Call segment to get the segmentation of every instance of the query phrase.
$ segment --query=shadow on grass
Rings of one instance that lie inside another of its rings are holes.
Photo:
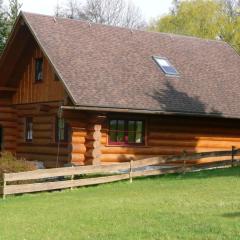
[[[204,170],[195,172],[191,172],[183,174],[182,173],[170,174],[163,175],[157,176],[153,176],[147,177],[148,179],[163,178],[161,179],[172,180],[178,180],[197,179],[206,179],[218,177],[231,177],[235,176],[236,177],[240,177],[240,167],[235,167],[231,168],[216,169],[208,170]],[[139,177],[138,180],[142,180],[146,179],[146,177]]]
[[[240,218],[240,212],[234,212],[232,213],[226,213],[222,215],[223,217],[228,218]]]

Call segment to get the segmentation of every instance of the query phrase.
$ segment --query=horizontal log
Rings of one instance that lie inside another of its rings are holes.
[[[133,160],[143,159],[145,158],[154,157],[154,155],[142,155],[126,154],[122,155],[121,153],[120,155],[114,154],[104,154],[104,155],[102,154],[100,158],[102,163],[110,163],[108,162],[115,163],[124,162],[128,162],[132,159]]]
[[[101,132],[97,132],[99,131],[95,132],[88,132],[88,133],[86,137],[87,140],[92,140],[99,141],[101,138]]]
[[[74,153],[80,153],[84,154],[86,151],[86,146],[83,144],[72,144],[71,147],[71,152]]]
[[[236,135],[227,136],[223,134],[218,134],[218,135],[210,133],[201,134],[199,133],[188,133],[170,132],[149,132],[148,140],[158,140],[162,139],[175,140],[196,140],[196,141],[200,140],[204,140],[225,141],[240,141],[240,134],[238,135],[234,134]]]
[[[73,133],[72,131],[72,135],[73,139],[75,137],[86,137],[87,133],[86,131],[74,131]]]
[[[7,135],[4,134],[3,139],[4,137],[4,142],[10,141],[13,142],[14,141],[15,142],[17,138],[17,136]]]
[[[16,128],[17,126],[16,121],[14,121],[14,119],[11,121],[1,121],[1,118],[0,121],[0,125],[5,128]]]
[[[44,147],[34,145],[36,146],[18,146],[17,148],[17,152],[20,153],[31,153],[38,154],[36,153],[42,154],[57,155],[58,151],[58,147],[56,146],[52,146],[48,147],[44,146]],[[70,152],[69,151],[68,147],[60,147],[59,150],[59,154],[62,155],[66,155]]]
[[[6,141],[8,142],[4,142],[3,146],[5,150],[10,149],[16,149],[16,143],[11,141]]]
[[[55,122],[55,117],[53,116],[48,116],[44,115],[42,116],[38,116],[33,118],[33,123],[37,124],[38,122],[38,124],[45,123]]]
[[[53,138],[45,137],[46,138],[42,137],[41,138],[37,137],[39,138],[34,138],[34,144],[39,145],[43,145],[44,143],[44,145],[48,144],[52,144],[53,142]],[[18,139],[19,144],[25,144],[24,135],[20,138],[22,139]]]
[[[72,143],[70,144],[84,144],[85,142],[85,137],[72,137],[71,141]]]
[[[13,119],[13,121],[16,116],[15,114],[7,112],[0,112],[0,121],[3,119]]]
[[[10,107],[0,107],[0,112],[3,113],[12,113],[16,114],[16,110],[14,108]]]
[[[40,138],[44,137],[45,138],[49,138],[53,139],[54,137],[54,133],[51,131],[33,131],[33,138],[35,139],[36,138]]]
[[[43,124],[34,124],[33,127],[33,131],[51,131],[53,130],[55,126],[54,127],[52,123],[45,123]]]
[[[18,134],[18,129],[16,128],[4,128],[3,135],[6,136],[17,136]]]
[[[176,147],[168,146],[165,146],[161,147],[140,147],[136,148],[132,147],[103,147],[101,150],[103,155],[104,154],[126,154],[145,155],[176,155],[181,154],[184,150],[190,153],[210,151],[217,151],[220,149],[218,148],[208,148],[196,147],[198,148],[192,147]],[[226,150],[228,150],[227,147]]]
[[[86,157],[99,158],[101,155],[101,150],[99,149],[89,149],[85,154]]]
[[[190,147],[196,147],[196,148],[200,147],[207,148],[222,148],[227,149],[225,148],[230,148],[233,146],[237,147],[235,148],[240,148],[240,140],[239,142],[235,141],[223,141],[205,140],[193,140],[189,141],[185,140],[153,140],[149,139],[148,142],[148,146],[163,146]]]
[[[95,148],[93,149],[100,148],[101,147],[101,143],[98,141],[87,141],[85,145],[87,148]]]
[[[21,157],[27,160],[34,161],[39,161],[48,162],[52,161],[57,162],[57,156],[55,155],[45,154],[41,154],[25,153],[17,153],[17,156],[20,157]],[[59,162],[61,162],[68,163],[69,161],[69,157],[67,156],[61,156],[60,154],[59,158]]]
[[[74,163],[75,162],[84,162],[85,160],[85,155],[84,154],[76,153],[71,153],[71,158],[70,162]]]
[[[238,127],[232,128],[234,127],[221,127],[211,126],[213,127],[205,126],[200,126],[198,125],[190,126],[185,123],[181,124],[177,123],[176,124],[171,126],[169,123],[165,123],[167,124],[160,124],[154,127],[153,125],[149,125],[149,131],[152,132],[167,131],[172,132],[176,132],[203,133],[207,133],[212,132],[210,133],[232,134],[240,134],[240,128]]]
[[[94,131],[99,132],[100,132],[102,128],[102,125],[100,124],[95,124],[91,125],[91,124],[87,126],[87,130],[90,131],[96,132]]]

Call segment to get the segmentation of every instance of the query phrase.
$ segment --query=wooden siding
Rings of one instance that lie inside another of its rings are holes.
[[[58,155],[58,143],[55,142],[55,122],[60,103],[59,102],[53,103],[53,102],[46,105],[40,104],[18,105],[16,108],[18,123],[17,152],[17,156],[26,158],[28,160],[40,161],[44,162],[46,167],[51,167],[62,166],[69,162],[69,152],[68,143],[63,143],[59,144],[59,158]],[[29,143],[25,141],[25,117],[32,117],[33,121],[33,141]]]
[[[33,53],[28,61],[25,65],[23,73],[21,75],[18,87],[16,92],[13,98],[13,104],[24,104],[28,103],[47,102],[63,100],[65,96],[65,92],[63,86],[61,82],[55,80],[55,74],[53,70],[46,57],[44,57],[40,49],[36,47],[34,47]],[[43,57],[43,81],[35,84],[35,59]]]

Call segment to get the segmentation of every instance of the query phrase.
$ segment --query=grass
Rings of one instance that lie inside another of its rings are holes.
[[[149,240],[170,239],[228,239],[232,240],[240,239],[240,167],[230,169],[205,171],[183,175],[172,175],[134,180],[132,184],[127,181],[93,187],[81,188],[70,191],[37,194],[14,197],[9,197],[4,201],[0,199],[0,240],[56,240],[90,239],[105,240],[136,240],[145,239]]]

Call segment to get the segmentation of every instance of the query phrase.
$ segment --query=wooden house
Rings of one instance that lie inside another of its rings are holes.
[[[59,18],[22,12],[19,16],[0,60],[0,139],[1,151],[10,151],[29,160],[43,161],[47,167],[61,166],[68,163],[83,165],[88,164],[106,164],[139,159],[151,156],[179,154],[183,152],[198,152],[229,149],[233,146],[240,147],[240,76],[240,57],[226,42],[169,34],[140,31],[91,23],[83,21]]]

